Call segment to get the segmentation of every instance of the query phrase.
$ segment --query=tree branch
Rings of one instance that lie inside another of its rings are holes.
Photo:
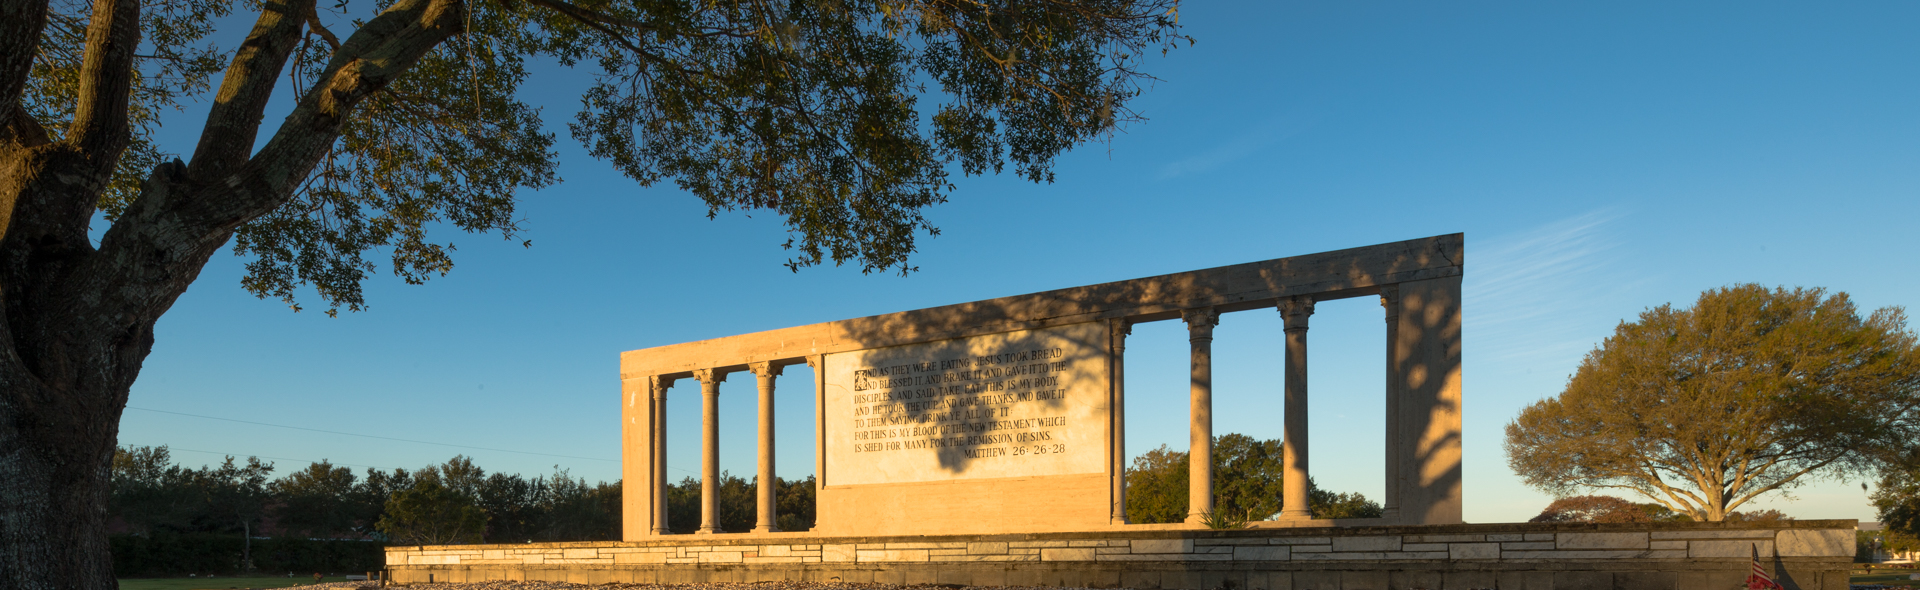
[[[47,0],[0,0],[0,114],[5,113],[17,105],[27,85],[33,62],[37,55],[40,41],[50,12]]]
[[[262,11],[248,37],[243,41],[226,72],[187,171],[188,177],[199,182],[210,182],[244,163],[252,151],[263,113],[270,99],[277,79],[299,38],[301,26],[314,10],[314,0],[271,0],[262,4]]]
[[[80,73],[80,83],[74,117],[65,141],[81,150],[102,174],[112,170],[129,140],[128,108],[134,72],[135,53],[140,41],[140,5],[138,0],[96,0],[87,32],[86,50]]]

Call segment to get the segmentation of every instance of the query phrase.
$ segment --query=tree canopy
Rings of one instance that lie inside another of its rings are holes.
[[[1509,465],[1530,485],[1562,496],[1576,489],[1629,489],[1699,521],[1724,521],[1738,507],[1764,494],[1788,490],[1812,478],[1864,474],[1920,434],[1920,350],[1900,308],[1883,308],[1862,319],[1845,293],[1828,296],[1823,289],[1770,289],[1749,284],[1705,291],[1690,309],[1665,305],[1642,312],[1637,322],[1622,322],[1612,335],[1586,357],[1561,394],[1528,406],[1505,429]]]
[[[297,293],[310,286],[330,313],[363,308],[362,282],[384,262],[404,281],[419,283],[453,268],[453,244],[428,230],[442,227],[520,239],[519,194],[560,182],[544,112],[519,93],[546,63],[592,76],[566,131],[642,188],[669,181],[707,204],[708,214],[762,210],[785,222],[790,269],[832,262],[874,271],[909,271],[917,237],[938,232],[923,212],[952,193],[950,175],[1013,172],[1036,182],[1050,181],[1057,156],[1141,119],[1132,102],[1149,81],[1144,58],[1190,40],[1179,33],[1177,0],[634,0],[378,0],[366,2],[187,0],[0,0],[0,417],[0,547],[0,586],[25,589],[114,587],[102,535],[117,421],[155,339],[154,325],[225,245],[248,259],[243,288],[299,308]],[[205,99],[208,106],[194,146],[160,144],[160,114]],[[215,35],[235,10],[258,13],[243,35]],[[266,113],[274,95],[291,96],[291,112],[269,125]],[[231,48],[209,40],[239,36]]]

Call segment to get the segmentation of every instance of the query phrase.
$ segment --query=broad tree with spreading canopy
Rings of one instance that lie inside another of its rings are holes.
[[[786,221],[791,267],[848,262],[869,271],[908,270],[916,235],[937,232],[921,212],[950,193],[949,172],[996,173],[1009,163],[1025,179],[1049,181],[1056,156],[1140,117],[1130,105],[1150,79],[1139,64],[1181,42],[1176,0],[806,0],[285,0],[0,0],[0,407],[0,588],[114,588],[105,533],[107,485],[120,414],[154,340],[154,323],[190,285],[213,253],[229,244],[249,260],[244,289],[294,304],[296,291],[311,287],[329,312],[362,308],[361,282],[378,267],[368,253],[378,249],[404,281],[419,282],[451,269],[451,246],[427,236],[433,226],[517,237],[516,195],[557,182],[552,141],[539,109],[520,100],[517,89],[545,62],[594,74],[567,132],[642,187],[669,180],[707,203],[711,214],[741,209],[770,211]],[[208,105],[195,145],[161,145],[155,133],[163,113],[204,99]],[[283,120],[265,120],[275,92],[295,105]],[[221,48],[207,40],[231,37],[239,43]]]
[[[1742,505],[1768,493],[1783,492],[1814,478],[1867,474],[1920,436],[1920,349],[1901,309],[1886,307],[1862,318],[1845,292],[1827,296],[1822,289],[1774,289],[1748,284],[1706,291],[1690,309],[1665,305],[1643,312],[1637,322],[1622,322],[1610,338],[1588,354],[1561,394],[1526,407],[1506,428],[1505,446],[1511,468],[1530,485],[1561,496],[1582,489],[1612,488],[1634,491],[1698,521],[1723,521]]]

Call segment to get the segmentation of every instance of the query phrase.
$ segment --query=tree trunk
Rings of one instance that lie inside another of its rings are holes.
[[[0,430],[0,516],[0,587],[23,590],[60,589],[104,589],[116,587],[105,530],[109,467],[117,421],[109,420],[98,425],[104,427],[81,430],[33,428],[31,423],[50,422],[7,403],[4,425]]]

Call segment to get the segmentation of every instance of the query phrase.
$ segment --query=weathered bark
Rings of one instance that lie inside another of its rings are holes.
[[[54,143],[20,107],[20,96],[45,17],[45,1],[0,0],[0,308],[0,523],[0,589],[104,589],[115,588],[105,531],[109,470],[127,394],[154,342],[153,325],[194,280],[210,257],[239,225],[283,205],[335,140],[352,108],[414,65],[427,51],[459,31],[464,14],[461,0],[400,0],[350,37],[261,153],[247,157],[271,88],[283,68],[312,0],[270,2],[230,66],[191,166],[175,162],[156,167],[133,202],[94,249],[86,233],[97,201],[128,141],[128,101],[139,22],[139,0],[97,0],[91,20],[80,95],[73,123],[63,140]]]

